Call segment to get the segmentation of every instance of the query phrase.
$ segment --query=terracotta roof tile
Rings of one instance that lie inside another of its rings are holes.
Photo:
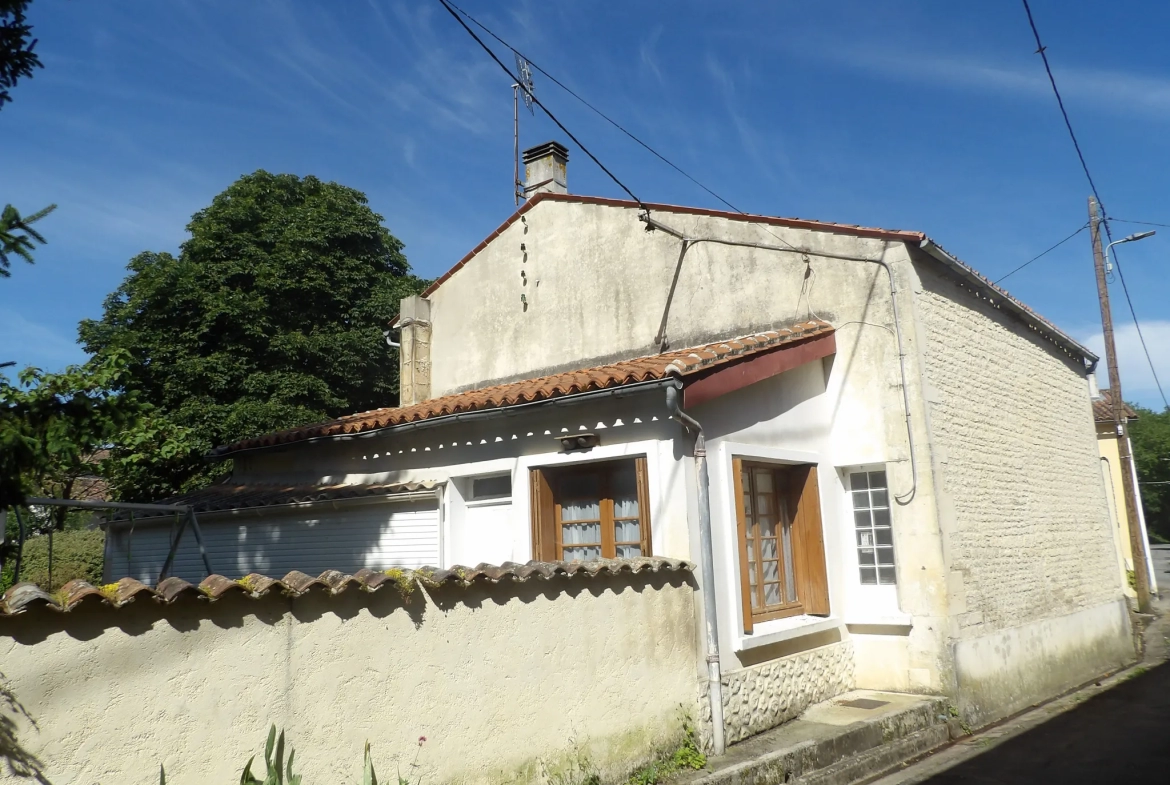
[[[225,456],[238,451],[273,446],[322,437],[349,435],[460,413],[500,408],[642,382],[660,380],[673,373],[683,377],[704,372],[709,369],[834,332],[832,326],[824,321],[814,320],[789,327],[587,369],[556,374],[439,397],[411,406],[379,409],[347,416],[322,424],[302,427],[241,441],[215,450],[213,456]]]
[[[1099,389],[1100,397],[1092,401],[1092,406],[1095,422],[1113,422],[1112,399],[1110,388]],[[1123,403],[1123,410],[1127,419],[1138,419],[1138,414],[1127,403]]]
[[[218,574],[209,576],[197,585],[176,577],[166,578],[153,588],[132,578],[124,578],[111,586],[97,587],[79,579],[71,581],[55,594],[50,594],[31,583],[20,583],[7,590],[0,601],[0,618],[44,609],[59,612],[70,612],[83,603],[103,603],[116,609],[146,597],[165,604],[188,599],[215,601],[230,593],[240,593],[255,600],[276,590],[293,598],[318,589],[332,596],[351,589],[372,592],[391,582],[404,594],[411,593],[416,585],[466,587],[479,583],[497,584],[505,581],[520,582],[561,578],[592,578],[614,576],[625,573],[691,572],[694,566],[686,561],[656,557],[580,562],[528,562],[524,564],[509,562],[498,565],[481,564],[475,567],[454,566],[449,569],[422,568],[380,572],[364,569],[353,575],[329,570],[316,577],[294,570],[278,580],[254,573],[235,581]]]

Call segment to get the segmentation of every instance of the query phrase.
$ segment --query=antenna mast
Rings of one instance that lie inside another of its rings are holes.
[[[518,110],[520,91],[523,90],[523,100],[530,113],[534,115],[533,105],[532,107],[534,86],[529,63],[516,52],[515,57],[519,82],[512,84],[514,104],[514,183],[513,187],[516,206],[519,205],[523,194],[524,185],[519,176],[519,115]]]

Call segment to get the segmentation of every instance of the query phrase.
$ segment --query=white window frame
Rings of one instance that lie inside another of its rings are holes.
[[[848,601],[845,617],[849,625],[908,626],[912,618],[900,610],[899,593],[903,566],[898,545],[898,505],[894,502],[889,467],[886,463],[870,463],[837,467],[841,516],[844,524],[841,528],[841,547]],[[850,475],[854,473],[881,471],[886,473],[894,548],[895,584],[862,584],[861,577]]]

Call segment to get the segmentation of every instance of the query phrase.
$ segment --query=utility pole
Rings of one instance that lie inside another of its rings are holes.
[[[1110,400],[1120,459],[1120,469],[1133,562],[1138,609],[1142,613],[1150,613],[1150,585],[1147,567],[1147,544],[1143,539],[1137,512],[1138,495],[1134,480],[1135,475],[1116,355],[1113,326],[1106,277],[1104,253],[1100,233],[1100,209],[1095,197],[1089,196],[1089,214],[1092,246],[1096,275],[1110,388]]]

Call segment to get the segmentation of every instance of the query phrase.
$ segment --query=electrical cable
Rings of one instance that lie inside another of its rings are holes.
[[[675,164],[570,88],[492,31],[474,17],[452,2],[451,4],[457,11],[506,48],[523,59],[540,73],[631,139],[667,165],[735,212],[743,214],[741,210]]]
[[[703,190],[736,213],[743,215],[749,215],[702,183],[668,159],[624,127],[611,118],[595,106],[529,58],[470,14],[449,0],[440,0],[444,6],[448,6],[448,12],[454,9],[514,54],[521,58],[549,80],[575,98],[591,110],[638,144]],[[795,250],[802,250],[778,235],[765,225],[760,226],[774,238]],[[538,102],[533,94],[527,93],[547,114],[548,109]],[[493,59],[503,67],[502,63],[492,54]],[[558,122],[558,124],[566,133],[570,133]],[[641,206],[640,200],[630,194]],[[480,45],[484,46],[483,42],[476,38]],[[464,24],[465,30],[468,25]],[[630,193],[627,188],[625,192]],[[554,119],[550,113],[550,118]],[[596,163],[601,166],[600,162]]]
[[[1170,228],[1170,224],[1154,222],[1129,220],[1121,219],[1111,217],[1107,220],[1123,223],[1146,225],[1166,228]]]
[[[996,285],[1012,275],[1020,271],[1078,235],[1088,227],[1087,222],[1074,232],[1036,256],[1011,271],[993,282]]]
[[[526,89],[520,81],[512,72],[463,20],[446,0],[438,0],[443,6],[481,47],[504,71],[514,83],[519,84],[531,101],[542,109],[549,118],[612,180],[643,209],[646,209],[642,201],[572,134],[538,98]]]
[[[1104,205],[1091,174],[1072,126],[1054,77],[1046,53],[1046,49],[1041,40],[1028,1],[1022,0],[1030,26],[1038,48],[1036,53],[1040,55],[1067,129],[1088,182],[1102,214],[1102,220],[1109,242],[1113,242],[1112,235]],[[1138,336],[1157,388],[1165,406],[1170,409],[1170,401],[1168,401],[1157,374],[1128,290],[1117,252],[1114,250],[1115,265]]]

